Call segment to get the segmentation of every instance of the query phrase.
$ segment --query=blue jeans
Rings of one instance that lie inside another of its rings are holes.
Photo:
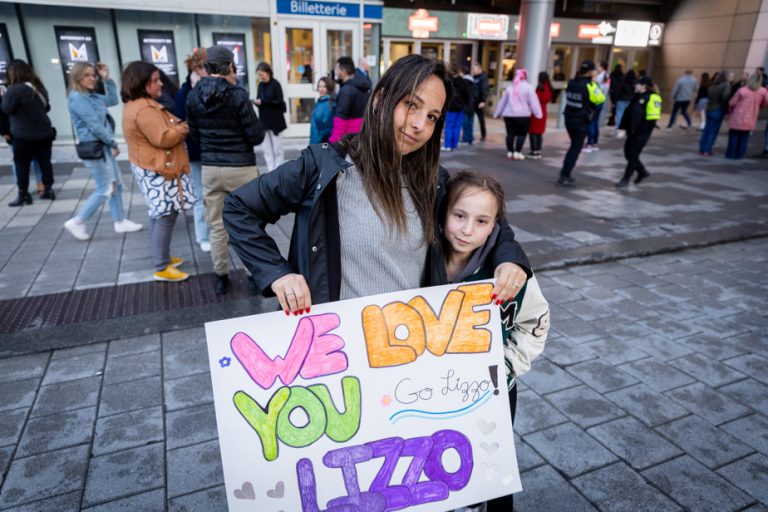
[[[194,207],[194,222],[196,238],[197,243],[209,242],[209,228],[205,220],[205,216],[204,195],[202,181],[202,166],[200,161],[195,162],[190,162],[192,184],[198,199]]]
[[[624,113],[630,102],[621,100],[616,102],[616,119],[615,119],[617,130],[620,125]]]
[[[464,115],[464,111],[451,112],[453,111],[448,111],[446,116],[445,131],[445,140],[444,142],[445,148],[452,149],[456,148],[458,145],[459,137]]]
[[[114,222],[122,221],[125,217],[122,198],[123,187],[119,168],[110,148],[104,147],[105,159],[83,160],[84,165],[89,169],[96,188],[88,198],[77,215],[80,220],[85,221],[90,220],[108,198],[111,215]]]
[[[751,132],[746,130],[738,130],[730,129],[729,131],[728,144],[725,157],[729,159],[741,159],[745,156]]]
[[[466,113],[464,115],[462,126],[462,141],[469,144],[473,143],[473,131],[474,111],[471,115]]]
[[[706,112],[706,122],[700,138],[700,145],[699,149],[700,153],[712,153],[712,149],[723,121],[724,113],[721,109]]]
[[[599,137],[599,126],[601,114],[604,106],[604,103],[597,106],[589,125],[588,132],[587,145],[597,145]]]

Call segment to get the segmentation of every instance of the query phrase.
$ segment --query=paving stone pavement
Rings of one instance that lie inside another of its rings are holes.
[[[763,238],[667,254],[538,272],[539,283],[553,310],[552,328],[545,352],[521,380],[515,429],[518,459],[524,491],[515,497],[515,509],[522,511],[602,511],[673,510],[718,511],[765,510],[768,505],[768,340],[768,325],[764,305],[768,283],[768,239]],[[203,328],[199,327],[0,360],[0,511],[224,511],[226,506]]]

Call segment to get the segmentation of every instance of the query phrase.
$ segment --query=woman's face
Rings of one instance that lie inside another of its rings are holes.
[[[447,210],[445,225],[443,231],[445,238],[455,253],[469,255],[478,248],[484,245],[493,230],[497,213],[497,201],[495,197],[490,191],[471,186],[463,192],[452,206]]]
[[[317,87],[317,91],[320,96],[324,96],[328,93],[326,81],[322,80],[320,82],[319,80]]]
[[[162,93],[162,87],[163,87],[159,71],[154,71],[152,74],[150,79],[145,88],[148,96],[153,99],[157,99],[161,97]]]
[[[432,135],[446,100],[446,92],[442,81],[436,75],[431,75],[418,86],[413,95],[404,97],[394,109],[393,117],[395,142],[400,155],[404,156],[418,150],[428,142]]]
[[[89,91],[95,90],[97,81],[97,74],[95,68],[89,66],[85,71],[78,83],[82,87]]]
[[[268,73],[265,71],[261,71],[261,70],[257,72],[258,78],[260,82],[269,82],[270,78]]]

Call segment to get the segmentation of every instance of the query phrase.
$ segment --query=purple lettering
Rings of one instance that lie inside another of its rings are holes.
[[[468,438],[461,433],[453,430],[441,430],[432,435],[434,444],[424,469],[425,474],[432,481],[440,481],[445,483],[451,491],[456,491],[465,487],[470,479],[473,467],[473,456],[471,444]],[[459,469],[454,473],[448,473],[442,463],[442,456],[445,451],[452,448],[456,450],[461,461]]]
[[[403,451],[403,456],[412,456],[413,458],[410,465],[403,478],[403,484],[409,488],[412,494],[411,505],[427,503],[447,499],[449,494],[449,489],[445,482],[437,481],[427,481],[419,483],[419,479],[423,469],[433,449],[433,439],[430,437],[420,437],[406,440]]]
[[[399,437],[395,437],[376,441],[366,444],[373,449],[373,457],[384,457],[384,461],[381,468],[374,479],[369,488],[369,491],[376,492],[385,497],[387,505],[387,511],[399,510],[406,507],[411,504],[411,492],[408,487],[401,485],[390,485],[391,478],[396,468],[398,459],[400,458],[405,443],[403,439]]]

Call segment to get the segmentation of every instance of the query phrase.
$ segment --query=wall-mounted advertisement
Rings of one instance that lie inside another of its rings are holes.
[[[7,69],[8,65],[13,58],[13,55],[11,47],[6,24],[0,22],[0,86],[5,86],[7,83]]]
[[[172,80],[177,83],[179,82],[174,36],[172,31],[152,30],[148,30],[138,29],[138,35],[140,47],[140,51],[143,61],[153,64],[161,70]]]
[[[467,24],[467,38],[472,39],[495,40],[508,40],[509,16],[503,15],[469,13]]]
[[[614,40],[614,45],[621,47],[644,47],[648,46],[651,23],[646,21],[639,21],[619,20],[617,24]]]
[[[58,46],[60,60],[62,67],[65,83],[68,84],[70,71],[76,63],[81,62],[97,63],[99,59],[98,47],[94,27],[72,27],[54,26],[55,34]]]
[[[649,31],[648,42],[648,46],[652,46],[657,47],[661,45],[662,38],[664,30],[664,23],[652,23]]]
[[[234,61],[236,68],[237,83],[248,91],[248,73],[246,49],[246,36],[242,33],[223,33],[216,32],[212,33],[214,45],[221,45],[230,49],[234,55]]]

